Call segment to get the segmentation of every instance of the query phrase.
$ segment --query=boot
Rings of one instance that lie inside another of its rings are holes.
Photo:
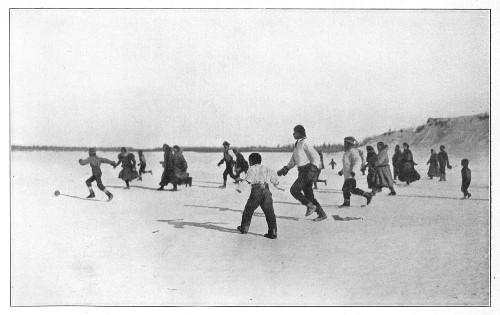
[[[108,193],[107,195],[108,197],[108,202],[112,200],[114,196],[113,195],[112,193]]]
[[[344,199],[344,200],[343,204],[342,204],[338,206],[339,208],[346,207],[350,207],[350,200],[346,199]]]
[[[471,195],[472,194],[468,193],[467,198],[468,199],[470,199]]]
[[[324,211],[321,206],[318,206],[316,212],[318,213],[318,217],[312,220],[316,222],[321,221],[327,219],[326,213]]]
[[[192,177],[188,177],[188,184],[190,188],[192,185]]]
[[[162,185],[156,190],[160,191],[164,190],[164,186]]]
[[[90,192],[90,194],[85,198],[95,198],[95,193],[94,192]]]
[[[310,215],[314,212],[315,212],[317,208],[316,205],[315,205],[311,202],[310,202],[306,205],[307,209],[305,216],[309,216]]]
[[[367,205],[369,205],[373,197],[374,196],[370,193],[365,192],[363,195],[363,198],[364,196],[367,200]]]
[[[226,181],[224,181],[223,185],[219,186],[219,188],[226,188]]]
[[[276,239],[277,237],[277,230],[275,229],[271,229],[273,230],[268,230],[268,233],[263,235],[265,236],[264,237],[271,239]]]
[[[237,229],[241,234],[247,234],[248,232],[248,226],[247,228],[243,228],[240,226],[238,226]]]
[[[387,195],[392,196],[396,195],[396,193],[394,189],[391,189],[391,192]]]

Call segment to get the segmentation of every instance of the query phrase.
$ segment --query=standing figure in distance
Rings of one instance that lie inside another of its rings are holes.
[[[444,145],[440,145],[440,151],[438,155],[439,166],[440,180],[438,181],[446,181],[446,168],[450,169],[452,168],[449,162],[448,156]]]
[[[378,189],[377,185],[378,181],[377,179],[378,175],[376,167],[376,163],[378,158],[376,153],[373,147],[372,146],[368,146],[366,147],[367,153],[366,160],[366,164],[362,166],[362,171],[366,170],[367,167],[368,169],[367,180],[368,188],[372,190],[372,195],[375,195]]]
[[[307,207],[306,216],[310,215],[315,211],[319,216],[312,221],[320,221],[326,219],[327,217],[321,206],[314,196],[313,185],[314,181],[317,177],[320,160],[319,154],[317,152],[312,146],[307,143],[305,129],[301,124],[294,127],[293,136],[296,141],[291,159],[287,165],[277,172],[278,176],[286,175],[290,169],[297,165],[298,171],[298,177],[290,189],[292,196],[302,204]]]
[[[95,194],[92,187],[92,182],[96,181],[98,188],[105,193],[108,197],[108,201],[112,200],[113,194],[107,190],[107,189],[103,184],[101,179],[102,173],[100,166],[103,163],[109,164],[116,167],[115,162],[105,158],[98,157],[96,154],[96,148],[89,148],[89,157],[85,159],[80,159],[78,164],[82,165],[90,164],[92,172],[92,176],[86,180],[86,184],[89,190],[90,194],[86,198],[94,198]]]
[[[396,145],[395,147],[395,151],[392,157],[392,162],[394,174],[394,181],[397,179],[400,173],[401,169],[401,162],[403,157],[403,153],[401,150],[399,145]]]
[[[427,174],[431,180],[435,177],[439,175],[439,168],[438,163],[439,163],[438,159],[438,155],[439,154],[435,153],[434,149],[431,149],[431,154],[429,159],[427,163],[427,165],[429,165],[428,173]]]
[[[401,170],[398,176],[399,180],[405,182],[408,186],[412,182],[416,181],[420,179],[420,174],[415,170],[414,166],[418,164],[414,162],[412,152],[409,148],[409,144],[405,142],[403,145],[403,156],[401,160]]]
[[[330,164],[333,171],[336,164],[337,164],[334,160],[333,158],[332,158],[329,164],[329,166]]]
[[[463,192],[464,196],[462,199],[467,199],[471,197],[471,195],[468,191],[468,187],[470,186],[471,180],[471,171],[468,167],[469,162],[468,159],[463,159],[461,162],[462,167],[463,167],[461,171],[462,179],[461,191]]]

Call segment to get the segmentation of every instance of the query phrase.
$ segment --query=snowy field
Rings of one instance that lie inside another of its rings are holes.
[[[223,168],[216,165],[223,153],[184,153],[194,180],[192,188],[181,186],[177,192],[156,191],[161,174],[162,153],[146,153],[148,168],[153,170],[153,176],[146,174],[142,182],[134,181],[130,190],[123,190],[124,182],[118,179],[119,168],[103,165],[103,182],[115,196],[111,203],[94,184],[97,200],[85,200],[88,191],[84,182],[91,174],[90,166],[80,166],[76,160],[87,157],[87,152],[11,152],[11,301],[14,306],[35,305],[489,305],[489,162],[487,152],[471,159],[472,180],[470,200],[460,200],[460,157],[449,154],[453,169],[447,173],[447,182],[426,179],[428,150],[414,153],[422,179],[408,186],[397,184],[395,197],[387,196],[388,190],[376,196],[368,207],[359,207],[366,203],[364,198],[352,196],[352,208],[337,209],[343,199],[341,189],[343,178],[337,175],[341,162],[341,152],[333,156],[338,164],[333,172],[329,166],[321,174],[328,184],[319,183],[316,196],[328,215],[328,220],[313,223],[314,215],[305,218],[305,209],[289,193],[272,189],[278,228],[278,239],[270,240],[262,236],[268,229],[261,209],[255,212],[249,234],[241,235],[234,229],[239,225],[249,189],[238,195],[232,182],[226,190],[217,188],[221,184]],[[263,164],[278,169],[288,162],[291,153],[263,153]],[[295,168],[281,181],[288,189],[297,176]],[[357,174],[358,188],[367,189],[366,177]],[[116,160],[117,153],[98,153],[98,155]],[[334,220],[331,215],[354,218],[346,221]],[[325,154],[325,165],[331,160],[332,155]],[[54,197],[56,188],[64,195]]]

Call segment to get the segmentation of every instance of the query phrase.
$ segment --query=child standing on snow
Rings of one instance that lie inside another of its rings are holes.
[[[277,189],[284,190],[278,187],[279,183],[274,172],[267,167],[261,164],[261,155],[257,153],[252,153],[249,157],[250,168],[248,169],[246,178],[239,183],[237,190],[241,194],[242,183],[245,182],[249,183],[252,187],[251,193],[247,202],[242,216],[241,225],[236,228],[240,233],[244,234],[248,233],[254,211],[260,206],[265,215],[268,227],[268,233],[263,236],[272,239],[277,239],[277,232],[276,217],[274,212],[272,195],[269,189],[269,183],[272,183]]]
[[[86,184],[89,190],[90,194],[86,198],[94,198],[95,196],[92,186],[92,182],[96,181],[98,188],[105,193],[108,197],[108,201],[112,200],[113,194],[109,192],[103,184],[101,179],[102,173],[100,166],[103,163],[109,164],[115,167],[117,165],[112,161],[105,158],[98,157],[96,154],[96,148],[89,148],[89,157],[86,159],[80,159],[78,164],[82,165],[90,164],[92,171],[92,176],[86,180]]]
[[[463,199],[467,199],[471,197],[471,195],[468,191],[468,187],[470,186],[471,180],[471,171],[468,167],[469,162],[468,159],[463,159],[461,162],[462,167],[463,167],[461,171],[462,179],[461,191],[462,191],[464,195]]]

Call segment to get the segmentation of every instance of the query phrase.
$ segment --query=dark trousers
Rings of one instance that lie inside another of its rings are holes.
[[[146,165],[145,163],[142,163],[139,170],[139,175],[141,175],[145,173]]]
[[[242,217],[241,226],[244,231],[248,231],[252,218],[254,211],[260,206],[265,215],[269,231],[276,231],[277,227],[276,221],[276,217],[274,212],[272,194],[269,189],[267,185],[263,186],[257,185],[252,185],[251,193],[248,200],[245,206]]]
[[[468,195],[468,187],[470,186],[470,182],[464,181],[462,183],[461,190],[464,194],[464,196]]]
[[[105,188],[105,186],[103,184],[100,176],[92,175],[91,177],[86,180],[86,185],[89,187],[91,187],[93,181],[96,181],[98,187],[102,192]]]
[[[346,178],[342,187],[343,195],[345,200],[350,200],[351,194],[353,194],[362,196],[366,193],[364,191],[358,188],[356,188],[356,180],[353,178],[348,178],[347,180]]]
[[[294,198],[298,200],[301,204],[306,205],[311,202],[315,205],[320,207],[319,203],[314,196],[313,185],[318,175],[318,169],[311,164],[309,164],[298,168],[299,172],[298,177],[290,189],[290,192]]]
[[[228,174],[231,178],[235,179],[238,177],[233,174],[233,170],[231,165],[226,163],[226,167],[224,172],[223,175],[224,182],[228,181],[227,180],[227,179]]]

